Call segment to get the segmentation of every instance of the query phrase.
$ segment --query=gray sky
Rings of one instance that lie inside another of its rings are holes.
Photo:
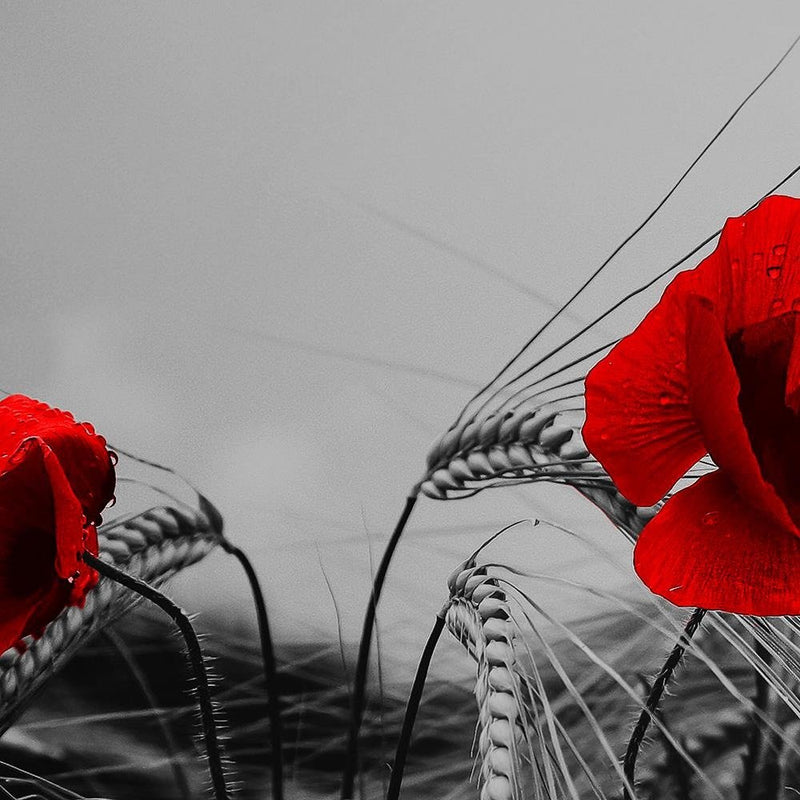
[[[178,468],[201,487],[225,514],[230,536],[251,551],[265,580],[279,636],[335,637],[335,617],[320,567],[323,563],[342,613],[345,636],[355,638],[368,586],[368,536],[378,553],[435,436],[449,424],[475,384],[487,379],[545,317],[549,305],[565,298],[643,217],[800,30],[797,3],[386,2],[1,4],[0,9],[0,256],[4,285],[0,297],[0,385],[75,411],[120,446]],[[583,319],[676,259],[731,215],[742,211],[800,161],[800,53],[795,54],[736,121],[658,218],[574,310]],[[579,528],[628,557],[612,527],[571,492],[539,490],[491,492],[460,503],[422,502],[389,584],[383,615],[385,630],[413,649],[444,596],[444,577],[483,537],[517,518],[539,514]],[[175,590],[189,608],[226,609],[247,599],[242,577],[220,554],[182,577]],[[537,565],[563,556],[544,535],[517,557]],[[646,306],[640,303],[609,323],[591,344],[633,327]],[[576,329],[571,317],[553,332],[554,342]]]

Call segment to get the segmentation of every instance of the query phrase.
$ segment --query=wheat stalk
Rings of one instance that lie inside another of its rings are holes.
[[[89,592],[83,608],[69,607],[51,622],[39,639],[26,638],[27,649],[22,653],[12,647],[0,656],[0,734],[12,724],[35,694],[69,659],[86,641],[133,607],[141,599],[112,581],[101,578],[95,588]],[[104,525],[98,530],[99,558],[151,584],[159,585],[180,570],[200,560],[220,542],[221,533],[213,514],[208,515],[198,508],[157,507],[124,520]]]

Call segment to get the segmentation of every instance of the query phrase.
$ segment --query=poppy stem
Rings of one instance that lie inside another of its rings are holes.
[[[624,774],[629,784],[633,787],[636,763],[640,747],[652,719],[656,715],[663,692],[674,671],[680,662],[691,639],[708,610],[701,608],[695,608],[690,617],[679,640],[675,645],[654,681],[649,693],[645,704],[629,741],[623,762]],[[623,800],[633,800],[626,786],[623,786]]]
[[[250,560],[244,552],[223,537],[220,543],[222,548],[237,559],[246,573],[253,597],[256,610],[268,702],[272,756],[272,800],[283,800],[283,746],[282,725],[280,715],[280,694],[278,686],[275,651],[270,631],[266,606],[259,580]]]
[[[85,563],[103,576],[116,582],[151,601],[169,615],[179,628],[184,638],[195,679],[209,769],[216,800],[229,800],[222,760],[222,750],[216,727],[213,704],[208,678],[198,638],[187,615],[170,599],[143,581],[122,571],[88,552],[84,551],[82,556]]]
[[[341,800],[352,800],[358,757],[358,737],[364,712],[367,672],[373,631],[378,603],[391,559],[418,497],[416,493],[406,498],[406,504],[383,554],[373,580],[373,584],[363,624],[355,672],[347,746],[341,786]]]
[[[662,743],[666,758],[666,765],[675,782],[676,800],[691,800],[691,771],[678,750],[666,734],[670,729],[664,712],[660,709],[658,716],[661,723]],[[648,679],[640,673],[639,680],[645,690],[648,694],[652,688]],[[680,744],[685,747],[685,741]]]
[[[183,765],[179,756],[180,750],[167,717],[159,710],[159,702],[144,672],[137,662],[135,656],[120,635],[114,629],[108,629],[103,632],[104,636],[124,662],[132,678],[150,707],[154,712],[156,722],[160,730],[170,758],[170,764],[178,792],[182,800],[192,800],[191,789]]]
[[[402,728],[392,769],[386,800],[398,800],[404,771],[414,725],[432,656],[445,624],[445,609],[436,616],[435,622],[425,646],[419,663],[410,695],[408,700]]]

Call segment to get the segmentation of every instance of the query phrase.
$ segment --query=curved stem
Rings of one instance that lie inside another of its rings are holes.
[[[390,779],[386,800],[398,800],[407,756],[410,745],[412,732],[419,706],[432,656],[445,623],[445,614],[444,610],[438,614],[422,654],[408,701]]]
[[[342,777],[341,800],[352,800],[353,790],[358,758],[358,737],[363,716],[369,656],[377,606],[391,559],[417,499],[416,493],[406,499],[406,504],[387,545],[373,580],[373,584],[363,623],[355,673],[345,762]]]
[[[144,672],[137,663],[133,654],[121,636],[113,630],[104,630],[104,635],[117,652],[124,662],[137,686],[154,713],[156,722],[160,730],[170,756],[170,764],[180,797],[184,800],[191,800],[192,794],[184,768],[179,755],[179,748],[169,724],[164,715],[159,709],[159,703]]]
[[[678,665],[692,637],[696,631],[706,613],[706,609],[696,608],[692,613],[679,640],[675,645],[652,685],[644,707],[630,738],[623,762],[624,774],[631,786],[634,785],[635,768],[639,750],[652,718],[657,713],[659,704],[665,688],[674,671]],[[633,800],[625,785],[623,790],[623,800]]]
[[[213,704],[208,679],[198,638],[186,614],[170,599],[143,581],[122,571],[87,552],[83,552],[83,561],[103,576],[116,582],[151,601],[169,615],[179,628],[184,638],[195,679],[209,768],[212,784],[217,800],[229,800],[222,761],[222,750],[215,723]]]
[[[283,746],[282,725],[280,715],[280,693],[278,688],[275,652],[270,630],[266,606],[258,578],[250,560],[242,550],[223,538],[221,542],[222,548],[237,559],[246,573],[252,593],[257,615],[260,642],[268,699],[272,756],[272,800],[283,800]]]

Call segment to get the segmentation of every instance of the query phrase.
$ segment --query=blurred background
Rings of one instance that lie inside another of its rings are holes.
[[[800,10],[795,2],[615,3],[293,2],[2,4],[0,13],[0,387],[39,398],[93,422],[113,445],[175,468],[201,488],[223,513],[230,538],[250,553],[264,581],[276,639],[286,645],[356,641],[371,573],[410,487],[422,476],[426,451],[467,400],[640,222],[800,31]],[[551,335],[566,338],[579,324],[680,257],[731,216],[742,212],[800,162],[800,53],[794,53],[733,123],[660,214],[573,307]],[[629,569],[629,546],[600,513],[568,488],[498,489],[452,504],[422,500],[392,570],[380,611],[383,663],[391,679],[407,683],[431,621],[446,595],[445,577],[486,536],[518,518],[542,517],[583,532]],[[179,601],[202,619],[237,618],[245,638],[253,628],[247,587],[235,565],[216,553],[172,584]],[[565,570],[577,579],[607,582],[611,573],[540,534],[519,538],[508,561]],[[632,328],[664,284],[583,339],[584,349]]]

